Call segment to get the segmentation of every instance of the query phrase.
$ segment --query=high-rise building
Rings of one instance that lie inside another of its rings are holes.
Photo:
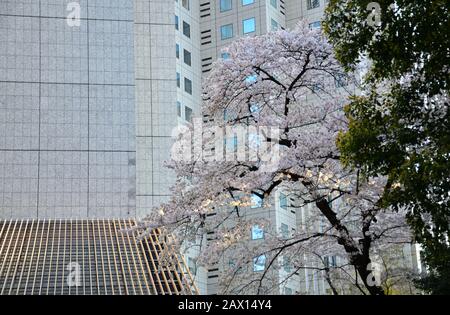
[[[86,217],[140,217],[167,197],[172,178],[163,167],[163,162],[168,159],[171,132],[176,125],[175,53],[171,54],[175,40],[173,3],[162,0],[137,0],[105,1],[93,0],[67,1],[63,0],[17,1],[1,0],[0,5],[0,135],[0,218],[22,217],[51,218]]]

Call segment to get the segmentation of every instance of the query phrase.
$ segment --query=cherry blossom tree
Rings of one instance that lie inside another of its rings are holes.
[[[284,282],[303,269],[321,270],[335,295],[340,290],[332,284],[333,270],[342,269],[347,275],[347,282],[365,294],[384,294],[383,288],[374,276],[371,266],[378,254],[389,249],[390,245],[411,242],[402,211],[395,212],[381,207],[385,178],[365,178],[356,170],[345,169],[341,163],[336,140],[340,132],[346,130],[347,124],[342,108],[348,94],[345,86],[355,88],[358,78],[346,75],[335,58],[331,47],[319,30],[311,30],[306,23],[300,23],[293,31],[282,30],[259,36],[241,38],[231,44],[224,52],[225,58],[217,60],[204,86],[203,118],[178,130],[172,160],[167,163],[177,174],[177,182],[172,188],[172,198],[143,220],[139,227],[149,230],[159,226],[176,235],[180,246],[197,246],[200,252],[200,263],[222,265],[221,283],[225,293],[249,292],[263,293],[267,283],[280,286],[279,270],[286,269]],[[295,210],[296,221],[301,221],[295,230],[284,233],[275,227],[269,215],[264,216],[254,214],[263,211],[270,215],[277,196],[282,191],[289,207]],[[264,229],[264,241],[250,241],[250,231],[255,225]],[[342,257],[341,264],[331,266],[326,257],[332,255]],[[251,270],[255,263],[264,265],[260,270]]]

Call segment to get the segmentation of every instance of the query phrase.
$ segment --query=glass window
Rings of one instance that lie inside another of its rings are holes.
[[[271,19],[271,29],[274,31],[278,30],[278,25],[277,21],[276,21],[273,19]]]
[[[187,22],[183,21],[183,34],[189,38],[190,38],[190,24],[186,23]]]
[[[225,25],[221,26],[221,39],[223,40],[228,39],[233,37],[233,24],[227,24],[229,25]]]
[[[256,240],[263,239],[264,237],[264,232],[262,228],[258,225],[254,225],[251,232],[252,234],[252,240]]]
[[[231,138],[227,139],[225,137],[224,141],[224,145],[226,149],[227,152],[235,152],[237,151],[238,143],[237,135],[236,135]],[[225,116],[224,118],[226,118]]]
[[[331,256],[331,266],[336,267],[337,267],[337,257],[335,256]]]
[[[270,0],[270,4],[275,8],[277,8],[277,0]]]
[[[263,199],[259,196],[255,194],[252,194],[251,199],[251,208],[258,208],[262,207],[263,203]]]
[[[179,44],[176,44],[176,58],[179,59],[180,53],[180,48]]]
[[[228,113],[227,109],[224,109],[223,112],[223,119],[225,122],[228,121]]]
[[[283,267],[286,272],[290,273],[292,269],[291,267],[292,265],[290,259],[287,257],[283,257]]]
[[[316,93],[320,92],[324,90],[324,86],[321,83],[317,82],[319,83],[314,83],[312,86],[312,90],[315,94]]]
[[[254,2],[254,0],[242,0],[242,4],[243,6],[247,5],[255,3]]]
[[[284,239],[290,238],[289,237],[289,229],[288,225],[287,225],[283,223],[281,223],[281,234]]]
[[[243,33],[246,34],[251,33],[256,31],[256,23],[255,18],[248,18],[250,19],[243,20]]]
[[[337,257],[335,256],[325,256],[324,259],[324,263],[327,268],[333,267],[337,267]]]
[[[196,267],[196,262],[190,257],[188,257],[188,267],[190,271],[193,275],[196,275],[197,268]]]
[[[261,109],[260,108],[259,104],[255,103],[253,103],[250,107],[250,112],[253,113],[259,113]]]
[[[180,117],[181,117],[181,104],[178,100],[177,102],[177,116]]]
[[[192,95],[192,81],[186,78],[184,78],[184,89],[186,93],[187,91],[187,93]]]
[[[261,135],[253,133],[252,133],[248,135],[248,141],[249,149],[253,149],[256,150],[261,147],[262,140],[263,140]]]
[[[175,26],[176,30],[179,30],[179,17],[175,15]]]
[[[346,75],[342,74],[337,74],[335,78],[335,84],[336,88],[338,88],[343,87],[348,85],[348,79]]]
[[[321,26],[321,22],[320,21],[316,21],[314,22],[309,24],[310,29],[320,29]]]
[[[281,193],[280,192],[279,199],[279,204],[281,208],[287,210],[288,206],[287,196],[285,194]]]
[[[182,0],[182,5],[185,9],[189,10],[190,8],[190,0]]]
[[[220,11],[223,12],[228,11],[232,9],[232,0],[220,0]]]
[[[180,87],[181,86],[181,82],[180,73],[177,72],[176,75],[177,87]]]
[[[185,120],[188,122],[192,122],[193,114],[193,113],[192,109],[186,106],[185,107]]]
[[[190,66],[191,66],[191,58],[192,60],[191,54],[188,50],[184,49],[184,54],[183,52],[184,58],[184,63]]]
[[[236,274],[240,274],[243,270],[244,269],[240,266],[237,266],[237,264],[235,260],[233,259],[229,259],[228,263],[230,268],[233,269]]]
[[[257,272],[264,271],[265,267],[266,260],[266,256],[264,255],[260,255],[262,256],[255,257],[253,260],[253,268],[254,272]]]
[[[248,84],[252,84],[256,82],[257,80],[257,75],[255,74],[256,75],[251,75],[246,77],[245,82]]]
[[[318,0],[306,0],[307,2],[307,8],[308,10],[312,9],[317,8],[320,6],[320,1]]]

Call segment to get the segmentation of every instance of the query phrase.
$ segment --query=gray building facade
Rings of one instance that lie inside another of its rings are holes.
[[[177,123],[176,112],[175,56],[167,54],[168,46],[173,52],[174,32],[174,2],[162,0],[0,0],[0,218],[40,218],[139,217],[148,213],[153,205],[167,198],[170,177],[161,164],[169,157],[170,133]],[[80,20],[75,26],[71,17],[77,17],[78,7]]]

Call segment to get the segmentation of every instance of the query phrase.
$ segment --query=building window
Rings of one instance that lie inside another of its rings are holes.
[[[291,267],[292,265],[290,259],[287,257],[283,257],[283,270],[284,268],[285,272],[290,273],[292,269]]]
[[[277,6],[277,0],[270,0],[270,4],[272,5],[272,8],[273,6],[276,10]]]
[[[283,223],[281,223],[281,234],[284,239],[290,238],[289,237],[289,229],[288,225],[287,225]]]
[[[261,147],[262,140],[262,136],[258,134],[252,133],[248,135],[248,145],[249,149],[257,150],[257,149]]]
[[[228,11],[232,9],[232,0],[220,0],[220,11],[223,12]]]
[[[264,255],[260,255],[262,256],[255,257],[253,260],[253,271],[255,272],[259,272],[264,271],[265,267],[266,260],[266,256]]]
[[[246,34],[251,33],[256,31],[256,23],[255,18],[248,18],[250,19],[243,20],[243,33]]]
[[[254,0],[242,0],[242,4],[243,6],[253,4],[254,2]]]
[[[263,199],[259,196],[255,194],[252,194],[251,199],[251,208],[258,208],[262,207],[263,203]]]
[[[264,232],[262,228],[258,225],[254,225],[252,228],[251,232],[252,236],[252,240],[256,240],[263,239],[264,237]]]
[[[234,136],[228,139],[224,138],[224,146],[226,150],[226,152],[236,152],[238,147],[238,140],[237,135]],[[225,116],[224,118],[226,118]]]
[[[184,78],[184,88],[185,92],[186,92],[191,95],[192,95],[192,81],[186,78]]]
[[[225,25],[221,26],[221,39],[223,40],[228,39],[233,37],[233,24],[227,24],[229,25]]]
[[[237,266],[236,261],[233,259],[229,259],[228,264],[230,269],[233,269],[236,274],[238,274],[242,273],[243,269],[241,266]]]
[[[182,5],[185,9],[189,10],[190,8],[190,0],[182,0]]]
[[[196,275],[197,271],[196,262],[190,257],[188,257],[188,267],[192,275]]]
[[[223,112],[223,119],[226,123],[228,120],[228,113],[227,109],[224,109]]]
[[[183,33],[186,37],[190,38],[190,25],[184,21],[183,22]]]
[[[181,86],[181,80],[180,73],[177,72],[176,75],[177,87],[180,88]]]
[[[279,195],[279,202],[280,208],[287,210],[288,206],[288,202],[287,197],[285,194],[281,193]]]
[[[183,56],[184,54],[184,63],[190,66],[191,66],[191,54],[188,50],[184,49]]]
[[[321,23],[320,21],[317,21],[310,23],[309,26],[310,29],[320,29],[321,27]]]
[[[307,9],[310,10],[316,8],[318,8],[320,5],[320,1],[318,0],[306,0],[307,2]]]
[[[176,30],[179,30],[179,18],[176,14],[175,16],[175,26]]]
[[[338,88],[343,87],[348,85],[348,79],[346,75],[344,74],[337,74],[335,78],[335,84],[336,88]]]
[[[176,44],[176,58],[179,59],[180,55],[180,48],[179,44]]]
[[[254,75],[250,75],[245,78],[245,82],[249,85],[253,84],[257,82],[257,78],[258,78],[256,74]]]
[[[252,114],[256,114],[260,112],[261,110],[260,106],[258,105],[260,104],[254,103],[250,105],[250,111]]]
[[[322,91],[324,91],[324,86],[320,83],[318,82],[313,84],[311,89],[314,93],[318,93]]]
[[[185,120],[188,122],[192,123],[193,113],[192,109],[186,106],[185,107]]]
[[[278,22],[273,19],[271,19],[271,27],[272,31],[274,31],[278,30]]]
[[[337,260],[336,256],[325,256],[324,259],[324,263],[327,268],[333,267],[337,267]]]
[[[182,112],[181,104],[178,100],[177,102],[177,116],[180,117],[181,117],[181,110]]]

